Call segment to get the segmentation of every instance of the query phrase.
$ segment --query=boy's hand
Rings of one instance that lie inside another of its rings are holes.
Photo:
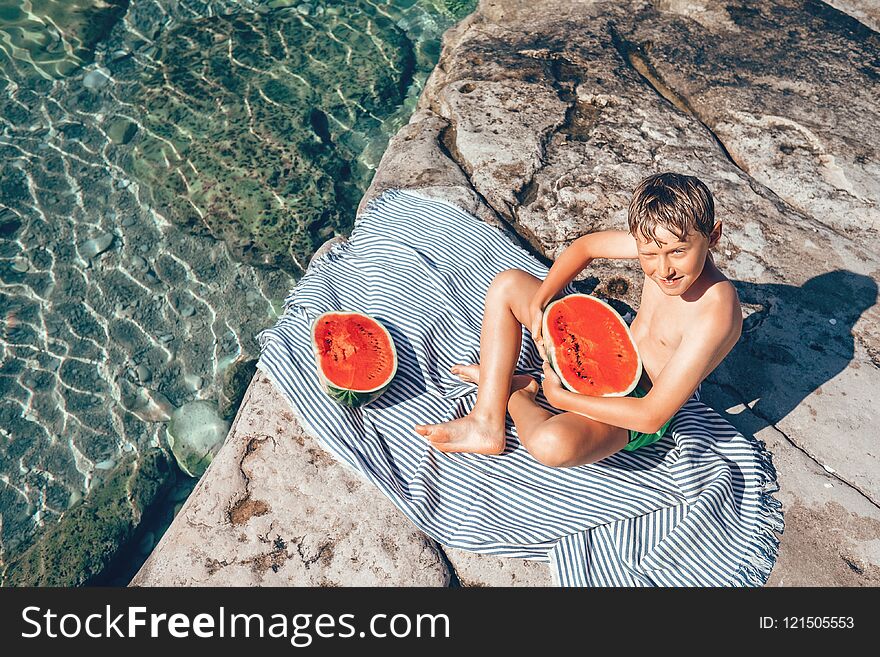
[[[543,341],[542,331],[543,311],[538,307],[534,307],[532,311],[531,331],[532,337],[538,349],[541,358],[546,361],[546,353]]]
[[[552,368],[548,361],[544,360],[543,367],[544,378],[542,384],[544,395],[549,403],[558,409],[563,410],[560,405],[562,403],[567,391],[563,386],[561,380]]]

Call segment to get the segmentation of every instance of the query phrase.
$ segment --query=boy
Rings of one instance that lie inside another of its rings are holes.
[[[635,188],[629,209],[629,231],[611,230],[591,233],[576,239],[557,259],[543,282],[521,270],[508,270],[495,277],[487,292],[481,336],[480,364],[454,365],[451,373],[478,385],[477,402],[466,417],[435,425],[417,425],[414,429],[440,451],[500,454],[505,446],[504,430],[506,411],[511,415],[523,445],[539,461],[549,466],[566,467],[596,462],[622,449],[631,451],[660,440],[674,416],[700,384],[731,350],[741,334],[742,314],[735,288],[716,267],[709,250],[717,244],[722,232],[722,221],[714,221],[714,205],[710,191],[696,177],[664,172],[647,177]],[[540,331],[543,309],[593,258],[638,258],[645,275],[640,306],[630,328],[643,362],[643,375],[634,397],[596,398],[567,391],[547,362]],[[539,384],[530,376],[512,374],[521,348],[522,326],[528,327],[545,361],[543,387],[547,402],[564,413],[551,414],[534,402]]]

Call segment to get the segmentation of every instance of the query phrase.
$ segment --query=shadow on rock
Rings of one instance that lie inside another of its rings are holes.
[[[744,321],[742,336],[736,346],[709,378],[737,400],[748,404],[758,418],[769,426],[781,421],[808,396],[845,369],[853,359],[855,351],[853,326],[863,313],[877,302],[878,284],[869,277],[844,270],[837,270],[813,277],[800,286],[733,281],[743,306],[755,310]],[[708,399],[708,403],[734,425],[735,418]]]

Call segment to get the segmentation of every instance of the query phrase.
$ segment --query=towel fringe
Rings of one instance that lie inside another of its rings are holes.
[[[386,203],[393,194],[404,190],[402,190],[395,188],[389,188],[382,191],[367,202],[362,212],[357,215],[355,219],[355,228],[368,215],[372,214],[380,207]]]
[[[321,271],[321,270],[341,257],[351,247],[347,239],[332,245],[326,252],[317,257],[313,257],[310,262],[305,273],[288,292],[283,303],[283,310],[282,314],[286,315],[294,305],[297,305],[294,298],[295,294],[304,281]]]
[[[754,531],[754,538],[752,545],[754,552],[739,569],[731,582],[731,586],[764,586],[769,578],[773,567],[777,559],[780,542],[775,533],[783,534],[784,528],[784,519],[781,502],[773,497],[773,493],[778,491],[777,473],[772,461],[772,454],[767,450],[764,442],[756,439],[750,439],[756,457],[758,472],[759,509],[757,515],[757,526]]]

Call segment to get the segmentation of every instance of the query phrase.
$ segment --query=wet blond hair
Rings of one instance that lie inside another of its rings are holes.
[[[640,235],[646,240],[652,240],[659,245],[655,231],[658,226],[664,227],[683,241],[690,232],[698,231],[709,238],[714,224],[714,203],[711,193],[704,183],[696,177],[669,172],[650,175],[643,179],[634,189],[628,212],[629,233],[635,236]]]

